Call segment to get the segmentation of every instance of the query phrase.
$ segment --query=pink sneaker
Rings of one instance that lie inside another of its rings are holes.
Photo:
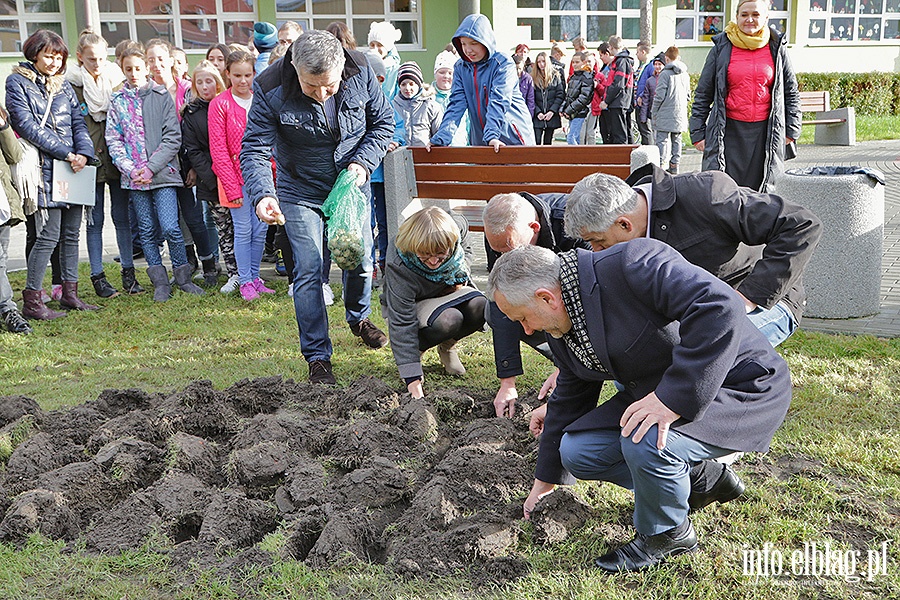
[[[240,291],[242,298],[246,301],[252,301],[258,298],[259,294],[255,286],[255,282],[251,281],[240,285]]]
[[[51,300],[59,301],[62,297],[62,285],[53,285],[51,289]]]
[[[253,283],[257,292],[261,294],[263,293],[268,294],[275,294],[276,291],[265,286],[265,282],[260,278],[256,278],[252,283]]]

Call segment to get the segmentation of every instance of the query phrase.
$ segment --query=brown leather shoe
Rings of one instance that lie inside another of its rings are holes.
[[[64,281],[62,285],[62,296],[59,302],[62,307],[77,310],[84,310],[86,311],[99,310],[99,306],[89,304],[80,299],[77,294],[78,282],[66,282]]]
[[[331,385],[337,384],[333,373],[330,361],[322,360],[315,360],[310,362],[309,363],[309,382],[313,383]]]
[[[367,318],[356,324],[351,324],[350,329],[355,336],[360,337],[367,346],[376,349],[384,347],[388,342],[388,337]]]
[[[23,296],[24,304],[22,313],[26,318],[40,320],[51,320],[67,316],[67,313],[53,310],[47,307],[42,299],[43,290],[35,290],[23,289]]]

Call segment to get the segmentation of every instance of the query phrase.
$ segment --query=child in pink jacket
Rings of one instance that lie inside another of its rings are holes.
[[[212,168],[218,179],[220,187],[220,204],[230,208],[234,227],[234,254],[237,263],[241,294],[244,300],[250,301],[256,299],[260,293],[275,293],[260,279],[260,266],[265,243],[266,225],[259,220],[251,203],[245,200],[243,189],[244,182],[240,168],[240,155],[242,139],[246,126],[248,113],[252,100],[252,87],[255,61],[249,53],[240,50],[229,53],[226,62],[226,75],[232,86],[210,102],[208,122]]]

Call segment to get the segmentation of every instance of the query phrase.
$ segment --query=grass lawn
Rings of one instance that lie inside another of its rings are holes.
[[[791,367],[795,389],[793,405],[768,454],[744,457],[736,467],[749,486],[743,501],[710,507],[694,516],[703,551],[644,573],[607,578],[583,566],[605,549],[610,527],[630,523],[631,493],[607,485],[579,484],[575,491],[601,514],[560,545],[545,547],[531,542],[528,523],[517,552],[531,565],[531,574],[513,582],[475,588],[466,576],[425,581],[401,579],[386,568],[352,563],[335,565],[329,572],[314,571],[296,561],[278,560],[272,569],[248,575],[248,582],[226,581],[197,565],[188,585],[168,568],[169,540],[157,540],[143,551],[111,556],[91,556],[37,535],[21,550],[0,543],[0,599],[57,599],[358,598],[492,598],[703,599],[900,598],[900,437],[896,431],[900,418],[900,341],[798,332],[779,349]],[[154,304],[149,295],[102,300],[85,291],[85,300],[105,305],[103,310],[36,325],[33,336],[0,335],[0,393],[33,397],[45,410],[70,406],[96,398],[102,389],[137,387],[149,391],[177,391],[194,379],[208,379],[221,389],[241,379],[278,374],[304,380],[308,372],[299,351],[293,310],[281,279],[274,284],[280,294],[250,304],[217,293],[201,298],[179,293],[166,304]],[[401,389],[389,348],[367,351],[345,326],[340,302],[329,309],[336,376],[342,386],[364,375],[374,375]],[[425,354],[426,391],[458,385],[490,395],[496,385],[489,334],[464,339],[460,353],[469,373],[461,380],[442,376],[435,353]],[[820,550],[826,543],[844,552],[858,551],[860,563],[851,572],[817,575],[791,572],[791,556],[813,542]],[[745,559],[766,548],[783,553],[782,574],[748,574]],[[536,354],[525,350],[526,375],[521,379],[520,394],[537,389],[550,366]],[[886,542],[886,571],[857,579],[872,551],[876,556]],[[284,532],[276,531],[259,544],[261,549],[276,552],[284,542]],[[14,290],[24,287],[24,272],[11,275]],[[111,280],[118,280],[118,265],[106,265]],[[0,466],[10,453],[0,445]]]

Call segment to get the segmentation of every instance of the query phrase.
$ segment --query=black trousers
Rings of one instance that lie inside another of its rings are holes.
[[[601,113],[601,122],[606,126],[601,128],[601,132],[604,144],[628,144],[628,129],[625,109],[619,108],[608,108]]]

